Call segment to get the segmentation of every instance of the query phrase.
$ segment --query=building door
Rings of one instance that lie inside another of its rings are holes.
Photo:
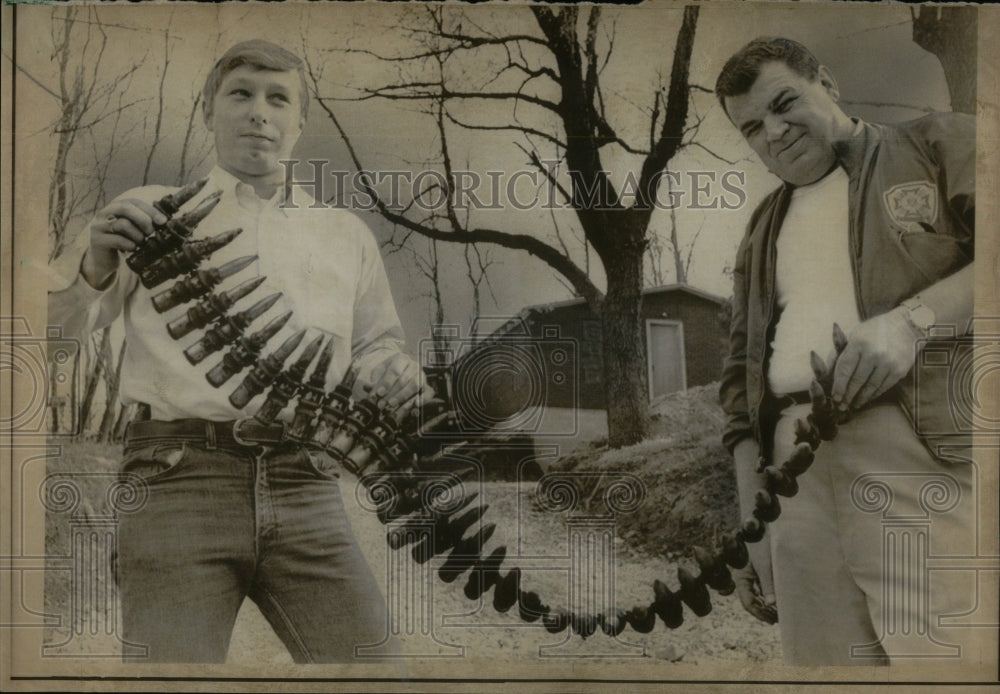
[[[667,394],[686,389],[686,375],[683,334],[683,324],[679,321],[651,319],[646,321],[647,331],[647,349],[650,401]]]

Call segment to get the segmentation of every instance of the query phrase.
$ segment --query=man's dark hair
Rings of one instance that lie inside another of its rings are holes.
[[[288,71],[297,70],[300,80],[300,98],[301,114],[304,119],[308,110],[309,96],[304,63],[297,55],[273,43],[260,39],[254,39],[239,43],[233,46],[218,60],[207,77],[203,90],[203,107],[206,118],[210,118],[214,97],[224,77],[233,70],[244,65],[260,70]]]
[[[749,43],[728,59],[718,77],[715,90],[717,96],[726,114],[725,98],[743,95],[749,92],[759,75],[763,65],[770,62],[780,62],[807,79],[812,80],[817,77],[820,65],[815,56],[803,45],[792,40],[780,37],[759,37]]]

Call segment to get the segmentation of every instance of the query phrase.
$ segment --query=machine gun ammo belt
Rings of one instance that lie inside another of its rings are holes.
[[[777,397],[768,393],[760,416],[766,435],[756,471],[764,476],[751,509],[735,531],[716,534],[718,540],[712,548],[692,547],[697,574],[680,565],[677,570],[678,592],[657,579],[647,600],[627,610],[613,605],[600,614],[578,613],[546,604],[536,592],[521,589],[521,569],[515,565],[500,573],[507,550],[502,544],[486,556],[486,545],[497,526],[481,522],[489,504],[473,505],[479,492],[461,492],[462,479],[476,473],[475,465],[458,472],[436,470],[453,446],[488,439],[489,433],[464,432],[461,414],[444,401],[393,403],[353,397],[358,368],[353,361],[334,390],[327,391],[327,378],[335,351],[336,337],[315,336],[285,368],[307,333],[301,328],[265,356],[264,348],[292,316],[289,310],[255,332],[247,333],[253,321],[268,311],[281,295],[272,294],[247,309],[229,313],[235,302],[263,284],[253,278],[230,290],[209,294],[216,283],[250,265],[257,256],[244,256],[217,268],[199,269],[199,263],[237,236],[236,230],[205,240],[193,240],[193,229],[218,203],[215,193],[194,210],[171,221],[128,259],[150,289],[180,274],[189,274],[153,298],[156,311],[164,312],[182,304],[199,302],[164,326],[176,341],[199,329],[205,332],[182,352],[193,366],[221,350],[227,350],[205,375],[216,389],[244,370],[249,370],[228,398],[235,411],[242,411],[258,394],[265,398],[251,418],[223,421],[196,419],[132,421],[126,432],[126,448],[174,439],[211,449],[220,448],[244,452],[260,446],[308,447],[325,451],[371,491],[378,520],[387,526],[386,542],[396,551],[414,540],[413,557],[418,564],[447,553],[437,573],[448,584],[469,573],[464,593],[471,600],[481,600],[491,588],[493,609],[502,614],[517,605],[517,613],[526,623],[540,620],[550,634],[570,629],[585,639],[598,630],[615,637],[629,625],[640,634],[653,630],[657,617],[671,630],[683,623],[683,604],[698,618],[711,612],[709,588],[724,596],[736,590],[730,569],[742,569],[749,561],[747,544],[762,541],[767,524],[777,521],[781,512],[779,497],[793,497],[798,491],[797,477],[808,471],[822,442],[832,441],[853,412],[838,410],[831,399],[835,364],[828,365],[814,352],[809,355],[814,377],[808,391]],[[783,409],[798,403],[811,405],[809,414],[795,421],[793,453],[784,461],[769,461],[774,422]],[[170,215],[206,184],[201,180],[155,204]],[[843,331],[834,323],[833,341],[838,357],[848,343]],[[290,405],[295,413],[287,425],[277,419]],[[430,526],[432,533],[418,540],[412,529]],[[459,503],[444,503],[453,492]]]

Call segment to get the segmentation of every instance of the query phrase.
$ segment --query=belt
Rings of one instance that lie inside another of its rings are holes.
[[[775,410],[781,411],[794,405],[811,404],[811,398],[808,391],[804,390],[780,395],[774,395]]]
[[[154,420],[134,421],[129,424],[125,434],[125,444],[140,442],[144,439],[173,438],[201,442],[209,448],[220,446],[254,446],[262,444],[278,444],[291,442],[286,438],[284,424],[280,423],[265,425],[251,419],[220,421],[212,421],[201,419],[181,419],[172,421]]]
[[[774,396],[775,411],[780,412],[789,407],[796,405],[811,404],[811,397],[808,391],[803,390],[785,394]],[[872,405],[888,403],[896,401],[898,393],[897,388],[893,387],[867,403],[860,409],[864,409]]]

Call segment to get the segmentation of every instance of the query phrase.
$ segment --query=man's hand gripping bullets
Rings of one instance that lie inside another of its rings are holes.
[[[152,205],[168,218],[125,260],[146,288],[152,289],[170,280],[185,275],[171,286],[151,297],[156,312],[163,313],[180,305],[198,301],[180,316],[168,322],[166,328],[173,339],[178,340],[197,330],[205,328],[204,335],[184,349],[184,355],[192,365],[197,365],[211,354],[229,345],[233,345],[220,362],[205,374],[207,379],[214,387],[219,387],[237,373],[258,363],[258,358],[266,344],[290,320],[290,310],[271,321],[262,329],[249,335],[245,333],[253,322],[269,310],[280,299],[281,293],[273,294],[234,314],[229,314],[229,309],[264,283],[265,276],[250,279],[227,291],[211,294],[211,290],[227,278],[243,270],[257,260],[256,254],[233,259],[219,267],[202,268],[202,263],[218,250],[232,242],[243,230],[234,229],[209,238],[194,239],[195,228],[217,207],[222,193],[213,193],[198,203],[194,209],[176,216],[180,209],[196,197],[208,182],[202,178],[156,201]],[[293,345],[282,357],[282,362],[295,349]],[[292,342],[291,338],[284,343],[286,347]],[[273,367],[274,359],[267,365]]]

